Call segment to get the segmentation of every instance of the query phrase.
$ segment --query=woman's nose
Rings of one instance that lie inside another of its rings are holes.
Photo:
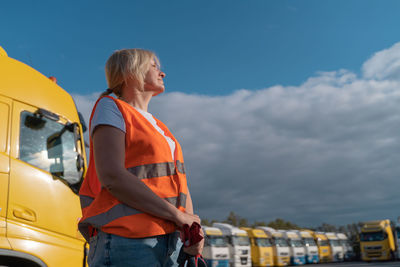
[[[164,72],[160,71],[160,75],[163,79],[166,75]]]

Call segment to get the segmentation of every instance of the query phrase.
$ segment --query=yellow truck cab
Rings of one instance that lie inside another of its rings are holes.
[[[264,231],[271,240],[272,241],[273,249],[274,266],[286,266],[290,264],[290,253],[289,246],[283,234],[275,229],[270,227],[260,226],[256,228]]]
[[[272,244],[270,239],[263,230],[244,227],[240,228],[247,232],[250,239],[251,249],[252,266],[260,267],[261,266],[274,266],[273,257],[273,249]]]
[[[363,261],[388,260],[394,259],[396,250],[394,238],[393,233],[391,226],[390,220],[380,220],[376,221],[365,222],[361,230],[360,238],[361,256]]]
[[[83,127],[72,97],[54,82],[29,66],[9,57],[0,46],[0,265],[31,267],[35,266],[64,267],[85,266],[85,242],[76,227],[81,214],[78,192],[86,167],[86,158],[83,137]]]
[[[332,257],[332,253],[330,245],[328,239],[325,234],[326,233],[320,232],[312,232],[315,242],[317,243],[319,256],[320,262],[323,263],[330,262]]]

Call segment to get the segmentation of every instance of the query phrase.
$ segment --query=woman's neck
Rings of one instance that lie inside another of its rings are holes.
[[[147,112],[148,108],[148,105],[152,97],[152,94],[148,92],[137,92],[135,89],[135,92],[127,93],[124,94],[119,98],[130,105],[134,107],[142,110]]]

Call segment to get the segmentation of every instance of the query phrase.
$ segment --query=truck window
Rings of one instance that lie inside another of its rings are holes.
[[[331,246],[336,247],[341,246],[340,242],[338,241],[340,240],[331,240],[329,241],[331,245]]]
[[[302,241],[298,239],[290,239],[289,241],[289,245],[293,247],[302,247],[304,246]]]
[[[361,233],[360,236],[360,241],[383,241],[385,238],[385,236],[383,232],[381,231],[377,231],[379,232],[373,232]]]
[[[306,246],[316,246],[316,244],[313,238],[304,238],[303,240]]]
[[[329,246],[329,244],[328,240],[318,240],[318,246]]]
[[[215,247],[227,247],[227,239],[223,236],[208,236],[207,234],[206,238],[206,242],[208,246]]]
[[[257,246],[262,247],[271,247],[272,245],[269,239],[267,238],[257,238],[255,239]]]
[[[233,241],[233,245],[238,246],[249,246],[250,244],[249,238],[246,236],[233,236],[232,241]]]
[[[275,245],[278,247],[288,247],[288,244],[286,240],[282,238],[277,238],[276,236],[275,241]]]
[[[76,145],[76,139],[74,129],[71,125],[65,125],[29,112],[25,111],[21,113],[20,135],[19,152],[19,159],[34,166],[51,173],[56,176],[61,178],[66,181],[71,185],[78,183],[81,179],[81,174],[77,167],[77,161],[80,156],[77,152]]]

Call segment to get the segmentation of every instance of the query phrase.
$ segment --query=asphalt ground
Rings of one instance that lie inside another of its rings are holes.
[[[373,267],[377,266],[377,267],[381,266],[386,267],[400,267],[400,261],[389,261],[387,262],[369,262],[371,263],[365,262],[346,262],[334,263],[314,264],[308,264],[303,266],[310,266],[331,267]]]

